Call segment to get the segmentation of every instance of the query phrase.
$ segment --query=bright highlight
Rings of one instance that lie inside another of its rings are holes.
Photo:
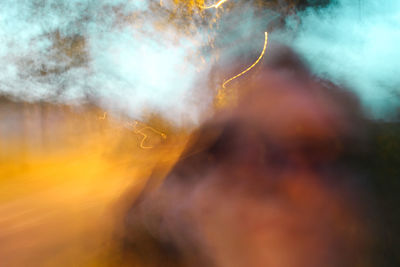
[[[258,59],[250,66],[245,70],[238,74],[225,81],[222,86],[224,88],[226,88],[226,84],[227,84],[233,80],[243,75],[249,71],[256,66],[263,57],[265,53],[268,41],[268,32],[265,32],[265,40],[263,49]]]
[[[229,0],[221,0],[216,3],[212,5],[208,6],[203,6],[200,8],[204,9],[207,9],[216,8],[216,9],[220,7],[223,3],[227,2]]]

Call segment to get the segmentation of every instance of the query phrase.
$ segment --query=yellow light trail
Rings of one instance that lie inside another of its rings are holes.
[[[256,66],[263,57],[265,53],[268,41],[268,32],[265,32],[265,40],[263,49],[258,59],[250,66],[246,69],[240,73],[227,80],[223,83],[222,87],[225,88],[226,84],[227,84],[233,80],[241,76],[249,71]]]
[[[201,6],[202,9],[206,9],[215,8],[217,9],[218,8],[224,3],[228,1],[229,0],[221,0],[216,3],[209,6]]]
[[[138,130],[136,127],[138,123],[137,121],[134,121],[135,124],[133,126],[134,132],[143,136],[143,139],[141,140],[140,147],[143,149],[150,149],[153,147],[151,146],[145,146],[144,143],[148,136],[144,133],[140,131],[143,129]]]
[[[153,128],[154,127],[146,126],[140,129],[137,129],[138,121],[134,121],[134,123],[126,123],[133,128],[134,133],[139,134],[143,136],[143,138],[140,143],[140,147],[143,149],[150,149],[154,147],[150,146],[147,146],[144,144],[146,139],[147,139],[148,135],[141,131],[145,130],[143,129],[148,129],[158,134],[164,139],[168,138],[166,137],[168,136],[164,133]]]
[[[107,115],[107,111],[106,113],[105,111],[102,117],[98,117],[99,120],[105,120]]]
[[[150,149],[154,147],[150,146],[145,146],[144,143],[148,136],[148,135],[141,131],[148,129],[159,135],[164,139],[168,138],[166,137],[168,136],[164,133],[155,129],[156,128],[151,127],[147,125],[140,129],[137,129],[138,121],[134,121],[134,123],[125,122],[127,123],[125,124],[133,128],[133,132],[136,134],[139,134],[143,136],[143,138],[140,143],[140,147],[143,149]],[[102,117],[98,117],[99,120],[105,120],[107,117],[107,112],[104,112]]]

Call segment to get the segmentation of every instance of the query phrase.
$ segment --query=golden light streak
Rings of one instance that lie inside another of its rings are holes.
[[[140,143],[140,147],[143,149],[150,149],[154,147],[150,146],[145,146],[144,143],[148,136],[140,130],[143,130],[141,129],[139,130],[138,130],[133,130],[137,133],[142,135],[143,137],[143,138]],[[134,127],[136,128],[134,129],[136,129],[137,121],[135,121],[136,123]]]
[[[206,9],[215,8],[217,9],[218,8],[224,3],[228,1],[229,0],[221,0],[216,3],[209,6],[201,6],[202,9]]]
[[[134,123],[130,123],[128,122],[125,124],[131,127],[132,127],[133,131],[135,134],[139,134],[143,136],[143,138],[140,143],[140,147],[143,149],[150,149],[154,147],[150,146],[147,146],[144,144],[146,139],[149,138],[147,137],[149,136],[142,131],[146,129],[150,130],[159,135],[164,139],[168,138],[166,137],[168,136],[164,133],[154,128],[147,125],[146,125],[142,128],[138,129],[137,126],[139,122],[138,121],[134,121]],[[105,112],[104,111],[103,116],[97,118],[100,120],[105,120],[107,117],[107,112]]]
[[[145,143],[146,138],[147,140],[148,135],[143,132],[143,130],[148,129],[158,134],[164,139],[168,138],[166,137],[168,136],[164,133],[153,128],[154,127],[147,126],[147,125],[140,129],[137,129],[138,121],[134,121],[134,123],[127,123],[127,125],[131,126],[133,129],[134,133],[142,135],[143,137],[139,145],[143,149],[150,149],[154,147],[150,146],[146,146]]]
[[[157,130],[152,127],[148,126],[145,127],[140,129],[140,131],[144,130],[145,129],[149,129],[154,132],[158,134],[164,139],[167,137],[166,134]]]
[[[263,49],[258,59],[250,66],[245,70],[229,79],[224,82],[222,86],[224,88],[226,88],[226,84],[227,84],[233,80],[241,76],[249,71],[256,66],[263,57],[265,53],[268,41],[268,32],[265,32],[265,40]]]
[[[104,111],[103,116],[102,116],[97,119],[101,120],[105,120],[107,115],[107,112],[105,112]]]

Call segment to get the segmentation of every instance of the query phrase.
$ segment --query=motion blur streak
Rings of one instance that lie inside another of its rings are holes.
[[[355,96],[330,81],[350,86],[362,96],[382,96],[380,89],[395,89],[398,84],[399,51],[391,38],[398,40],[398,17],[397,2],[390,0],[379,8],[370,0],[364,21],[354,23],[355,4],[344,7],[351,0],[336,0],[335,4],[294,12],[290,0],[219,1],[209,6],[202,0],[20,0],[0,0],[0,85],[0,120],[0,266],[27,266],[244,267],[353,267],[388,266],[369,260],[376,254],[387,255],[372,250],[375,240],[374,220],[380,220],[374,210],[374,199],[368,195],[369,156],[364,158],[369,123]],[[232,104],[218,111],[211,105],[214,95]],[[283,6],[293,14],[291,18],[278,14]],[[287,46],[273,42],[274,38],[286,42]],[[312,67],[309,71],[302,58]],[[264,39],[264,46],[259,56],[259,50]]]
[[[117,261],[118,252],[109,253],[118,219],[121,215],[116,204],[122,196],[129,191],[129,196],[134,199],[155,167],[166,171],[179,155],[187,138],[184,132],[171,131],[168,125],[154,119],[148,123],[158,128],[168,129],[168,139],[164,139],[157,133],[148,129],[138,128],[147,134],[146,145],[154,147],[150,150],[139,148],[143,137],[124,127],[123,123],[111,117],[101,120],[96,119],[102,112],[92,107],[73,108],[42,103],[38,104],[15,103],[1,98],[0,112],[0,266],[106,266]]]
[[[265,32],[265,39],[263,48],[261,53],[257,60],[250,66],[246,69],[240,73],[225,81],[222,86],[224,88],[226,88],[226,85],[233,80],[241,76],[249,71],[256,66],[263,57],[265,53],[267,47],[268,39],[268,34],[269,33]]]
[[[147,190],[133,202],[125,217],[121,242],[124,253],[124,263],[146,267],[172,266],[177,267],[266,267],[338,267],[371,266],[371,237],[374,231],[370,226],[365,210],[370,208],[369,198],[363,198],[365,178],[351,158],[363,152],[366,123],[357,99],[352,94],[327,82],[314,79],[299,59],[288,48],[271,45],[263,66],[255,76],[238,86],[239,96],[238,103],[217,113],[191,136],[186,148],[177,162],[162,182],[155,186],[150,182]]]

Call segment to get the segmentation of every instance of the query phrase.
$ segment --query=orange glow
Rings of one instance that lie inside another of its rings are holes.
[[[129,198],[134,199],[143,187],[154,168],[166,170],[177,160],[187,140],[186,133],[175,128],[168,132],[168,137],[162,145],[157,146],[155,140],[159,134],[152,130],[164,129],[161,119],[155,118],[150,127],[138,121],[137,129],[149,137],[145,140],[131,129],[124,129],[118,121],[111,118],[111,114],[92,108],[76,109],[59,105],[20,103],[7,102],[3,100],[0,115],[2,119],[11,116],[9,120],[4,119],[2,123],[9,131],[0,131],[0,266],[109,266],[118,259],[118,252],[109,255],[107,250],[112,249],[112,237],[118,226],[119,219],[123,214],[124,196],[129,191]],[[151,150],[144,150],[139,145],[142,140],[142,146],[154,146]]]
[[[249,71],[256,66],[263,57],[265,53],[268,41],[268,34],[269,33],[265,32],[265,40],[263,49],[258,59],[250,66],[246,69],[240,73],[232,77],[224,82],[222,86],[224,88],[226,88],[226,85],[233,80],[243,75]]]

